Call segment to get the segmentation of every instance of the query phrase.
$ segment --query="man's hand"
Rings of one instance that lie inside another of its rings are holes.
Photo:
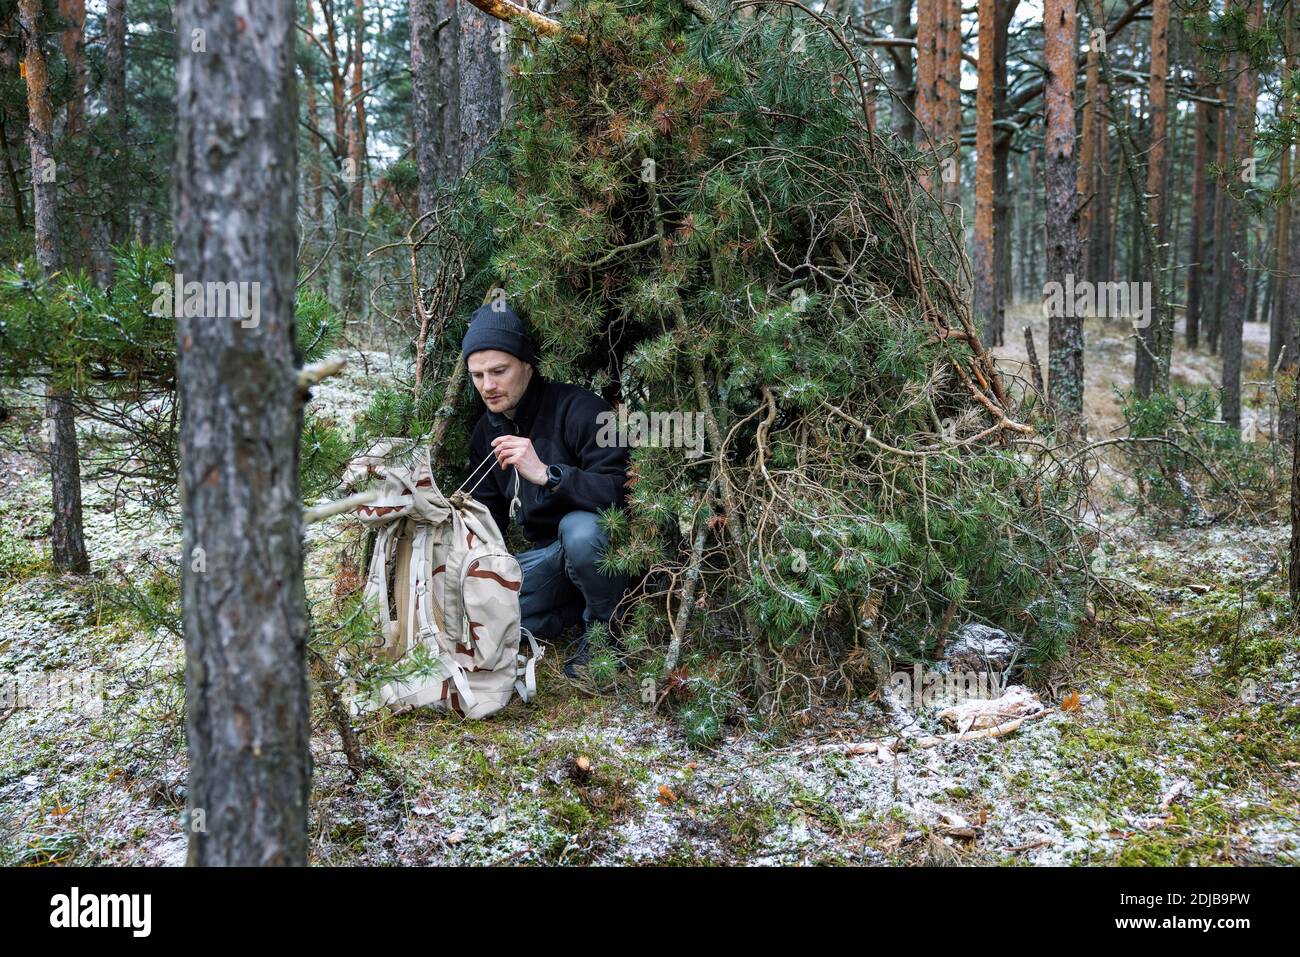
[[[499,436],[491,441],[491,446],[499,465],[503,468],[516,467],[523,478],[534,485],[545,485],[547,478],[547,465],[543,463],[537,455],[530,439],[520,436]]]

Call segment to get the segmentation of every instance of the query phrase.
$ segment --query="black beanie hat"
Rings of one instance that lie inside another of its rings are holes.
[[[467,359],[473,352],[493,349],[510,353],[525,362],[535,365],[538,360],[536,348],[523,323],[511,308],[502,300],[494,300],[480,307],[474,314],[462,343],[462,356]]]

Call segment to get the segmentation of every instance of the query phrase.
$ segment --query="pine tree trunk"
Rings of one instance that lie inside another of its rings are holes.
[[[1194,120],[1190,123],[1176,111],[1171,120],[1170,183],[1170,202],[1166,209],[1166,216],[1173,219],[1166,224],[1166,242],[1169,250],[1179,250],[1183,237],[1184,204],[1181,199],[1187,194],[1186,183],[1188,170],[1189,142],[1189,133],[1194,125]],[[1177,274],[1178,261],[1166,259],[1165,265],[1171,278]],[[1180,301],[1185,302],[1185,297],[1180,297]],[[1170,256],[1175,254],[1165,253]]]
[[[1300,617],[1300,416],[1296,412],[1296,402],[1284,407],[1290,411],[1283,417],[1284,433],[1289,436],[1292,446],[1292,466],[1290,490],[1290,513],[1291,531],[1289,547],[1289,594],[1293,609],[1293,616]],[[1293,303],[1300,303],[1300,229],[1292,230],[1289,255],[1290,266],[1288,299]],[[1300,330],[1296,318],[1289,323],[1291,342],[1300,341]],[[1300,146],[1297,150],[1297,161],[1300,161]],[[1300,133],[1296,139],[1300,143]]]
[[[1300,417],[1293,419],[1292,444],[1292,466],[1290,490],[1290,514],[1291,532],[1289,546],[1289,566],[1288,575],[1289,595],[1293,610],[1293,617],[1300,617],[1300,436],[1295,429],[1295,423],[1300,421]]]
[[[437,26],[437,0],[408,0],[411,36],[410,51],[412,78],[412,117],[414,153],[419,179],[418,213],[422,215],[433,209],[439,180],[441,141],[438,71],[439,57]]]
[[[347,136],[346,130],[347,122],[345,80],[338,50],[338,31],[333,12],[333,0],[319,0],[322,14],[326,28],[326,47],[329,57],[331,92],[331,103],[334,122],[334,156],[341,157],[346,156]],[[346,191],[345,185],[336,189],[336,201],[341,207]]]
[[[1300,415],[1295,415],[1294,408],[1290,418],[1292,451],[1292,466],[1290,490],[1290,516],[1291,530],[1289,546],[1289,572],[1288,577],[1289,595],[1293,610],[1293,617],[1300,617]],[[1293,267],[1300,261],[1300,244],[1293,241],[1291,259]],[[1300,292],[1300,282],[1293,277],[1300,275],[1292,270],[1292,293]]]
[[[1246,273],[1246,303],[1243,318],[1243,331],[1245,323],[1252,323],[1257,321],[1258,311],[1258,274],[1252,269],[1247,268]],[[1248,228],[1247,233],[1244,257],[1248,263],[1251,262],[1250,252],[1252,248],[1258,249],[1258,244],[1251,242],[1257,231]]]
[[[85,124],[85,73],[84,52],[85,0],[58,0],[59,15],[68,24],[60,33],[60,43],[72,84],[71,95],[67,102],[66,134],[75,136],[83,133]]]
[[[1222,418],[1234,428],[1241,428],[1241,387],[1242,335],[1248,307],[1247,270],[1248,238],[1246,209],[1244,203],[1233,198],[1227,202],[1227,236],[1232,253],[1228,271],[1229,300],[1220,335],[1220,352],[1222,356]],[[1233,160],[1233,174],[1239,177],[1252,155],[1254,130],[1256,91],[1254,70],[1242,68],[1237,75],[1237,87]],[[1262,0],[1254,0],[1250,14],[1251,30],[1257,30],[1262,22]]]
[[[1078,274],[1079,244],[1077,198],[1077,176],[1074,152],[1075,131],[1074,100],[1076,65],[1076,25],[1074,0],[1046,0],[1044,11],[1044,53],[1047,75],[1044,91],[1046,122],[1045,146],[1047,281],[1059,283],[1066,289]],[[1052,402],[1067,432],[1083,432],[1083,328],[1081,316],[1051,315],[1049,323],[1049,388]],[[1074,313],[1073,307],[1058,311]]]
[[[126,0],[108,0],[105,24],[104,60],[105,64],[104,91],[105,108],[111,137],[110,150],[117,161],[126,156],[127,146],[128,119],[126,103],[126,73],[125,44],[127,28]],[[129,227],[129,209],[124,192],[119,192],[109,207],[109,241],[116,246],[127,240]],[[123,183],[118,161],[109,166],[115,183]]]
[[[938,110],[936,87],[938,72],[938,5],[942,0],[916,0],[916,50],[915,143],[922,149],[928,148],[934,136],[936,118]]]
[[[1286,278],[1289,258],[1290,207],[1288,203],[1279,203],[1275,227],[1275,268],[1271,277],[1272,301],[1270,312],[1270,343],[1268,365],[1270,370],[1274,368],[1286,343],[1287,308],[1288,296]],[[1289,147],[1281,151],[1279,182],[1289,184],[1291,175],[1291,151]]]
[[[1282,433],[1286,437],[1294,433],[1297,404],[1295,384],[1300,373],[1300,190],[1292,194],[1291,227],[1288,233],[1288,266],[1286,274],[1286,316],[1284,322],[1284,333],[1286,350],[1282,368],[1292,381],[1291,400],[1283,402],[1281,411]],[[1295,163],[1300,163],[1300,130],[1296,135]]]
[[[367,163],[367,142],[363,68],[364,62],[365,14],[363,0],[354,0],[354,28],[351,89],[350,94],[354,109],[349,141],[350,169],[355,178],[352,184],[350,208],[353,215],[359,217],[364,213],[364,193],[366,178],[365,172]]]
[[[999,330],[999,341],[1004,340],[1006,304],[1013,294],[1011,278],[1010,245],[1012,233],[1009,196],[1009,159],[1012,139],[1009,132],[1000,136],[995,126],[993,152],[993,226],[995,279],[992,320]],[[1020,0],[1008,0],[995,5],[996,27],[994,39],[994,122],[1006,117],[1008,27]]]
[[[916,97],[915,76],[910,55],[905,51],[893,60],[894,89],[902,100],[902,108],[893,109],[894,128],[904,142],[913,142],[916,135],[915,121]],[[898,39],[915,37],[912,21],[912,0],[893,0],[892,15],[893,34]]]
[[[1165,207],[1162,198],[1167,178],[1166,160],[1168,139],[1167,95],[1169,0],[1154,0],[1152,17],[1149,89],[1149,115],[1151,119],[1151,137],[1147,157],[1146,203],[1145,217],[1155,235],[1155,258],[1146,264],[1152,286],[1164,281],[1162,248],[1164,239]],[[1136,343],[1134,380],[1136,396],[1147,399],[1154,391],[1164,391],[1169,361],[1166,353],[1172,342],[1168,311],[1162,310],[1164,314],[1154,317],[1146,327],[1139,329]]]
[[[27,86],[36,258],[46,276],[54,275],[63,266],[57,219],[57,173],[53,152],[53,124],[45,49],[46,19],[41,0],[21,0],[19,12],[26,39],[25,62]],[[46,411],[53,507],[51,531],[52,559],[55,570],[84,574],[90,570],[83,535],[79,450],[71,398],[58,383],[61,370],[52,370],[46,397]]]
[[[0,104],[0,144],[9,191],[12,198],[16,222],[20,232],[28,228],[21,186],[18,179],[10,136],[12,131],[15,140],[21,137],[17,123],[10,125],[8,110]],[[21,53],[18,44],[0,43],[0,75],[14,76],[19,73],[19,61]],[[18,36],[17,9],[7,11],[0,20],[0,36]]]
[[[301,65],[307,100],[306,111],[311,127],[309,135],[309,150],[310,170],[309,197],[305,199],[304,205],[309,205],[313,223],[319,227],[324,220],[322,163],[321,148],[324,140],[320,132],[319,99],[317,88],[319,77],[314,66],[305,60]],[[313,0],[305,0],[306,23],[302,26],[313,39],[316,35],[316,17]]]
[[[1095,119],[1097,130],[1097,160],[1094,166],[1094,191],[1098,204],[1098,214],[1093,221],[1093,240],[1100,253],[1091,259],[1092,272],[1090,276],[1094,281],[1104,281],[1114,275],[1112,266],[1115,237],[1113,226],[1113,217],[1106,211],[1117,205],[1112,199],[1111,150],[1110,128],[1105,111],[1109,105],[1109,87],[1103,79],[1099,91],[1100,109]]]
[[[1080,211],[1080,234],[1082,243],[1079,260],[1080,275],[1095,279],[1097,249],[1094,239],[1095,223],[1099,216],[1099,200],[1096,194],[1097,178],[1096,169],[1099,163],[1098,119],[1101,114],[1099,102],[1100,84],[1100,46],[1094,40],[1094,30],[1104,27],[1104,22],[1098,14],[1099,0],[1089,0],[1087,7],[1090,13],[1085,75],[1085,100],[1082,113],[1079,140],[1078,185],[1077,189],[1082,207]]]
[[[961,98],[962,46],[961,0],[939,0],[947,6],[947,26],[943,65],[945,148],[951,145],[949,164],[944,179],[943,195],[946,203],[960,205],[961,175],[961,139],[963,114]]]
[[[83,530],[79,451],[74,408],[70,394],[52,385],[47,389],[45,410],[50,448],[52,495],[54,513],[51,529],[53,567],[61,571],[84,574],[90,571]]]
[[[66,103],[66,114],[63,132],[66,142],[80,142],[86,135],[85,104],[86,75],[85,66],[85,24],[86,16],[84,0],[58,0],[59,16],[68,24],[60,33],[60,43],[64,56],[64,69],[71,87]],[[95,266],[97,273],[102,274],[102,254],[98,263],[92,253],[91,221],[86,214],[85,170],[79,161],[74,172],[65,158],[65,179],[70,185],[69,191],[78,198],[73,210],[75,214],[75,225],[79,241],[72,250],[63,250],[66,262],[79,268]]]
[[[1128,259],[1124,278],[1129,281],[1141,281],[1143,277],[1142,239],[1145,216],[1145,209],[1138,197],[1130,195],[1129,216],[1127,224],[1130,228],[1129,244],[1127,249]],[[1121,167],[1121,176],[1127,175]]]
[[[1120,244],[1120,229],[1122,220],[1124,191],[1119,189],[1104,195],[1109,201],[1105,207],[1111,211],[1107,214],[1105,252],[1101,265],[1105,271],[1104,276],[1115,280],[1120,277],[1119,264],[1121,251]],[[1110,149],[1108,143],[1103,183],[1110,183],[1114,166],[1110,158]],[[1123,103],[1111,107],[1112,111],[1123,108]]]
[[[1022,247],[1027,251],[1026,288],[1026,298],[1041,302],[1043,287],[1046,279],[1040,268],[1039,252],[1046,240],[1045,217],[1045,201],[1043,216],[1039,215],[1038,203],[1040,174],[1037,159],[1040,151],[1031,148],[1027,159],[1029,170],[1027,196],[1028,211],[1023,218],[1026,230],[1026,237]],[[1044,185],[1042,192],[1045,200],[1046,189]]]
[[[439,165],[437,169],[438,182],[452,181],[459,173],[460,107],[459,72],[460,13],[463,5],[454,0],[437,0],[439,20],[449,19],[448,25],[438,35],[438,127],[440,131]]]
[[[1278,373],[1290,381],[1291,387],[1282,391],[1284,397],[1280,404],[1280,432],[1284,441],[1293,440],[1297,416],[1297,376],[1300,372],[1300,216],[1296,215],[1300,207],[1300,191],[1293,191],[1288,219],[1285,267],[1282,274],[1285,290],[1279,297],[1281,301],[1284,356]],[[1296,46],[1295,18],[1288,18],[1286,31],[1287,61],[1288,69],[1294,71],[1300,68],[1300,53]],[[1288,159],[1288,172],[1300,164],[1300,124],[1295,131],[1295,150],[1288,146],[1287,152],[1296,154]],[[1300,104],[1293,104],[1292,118],[1300,118]]]
[[[1192,179],[1190,236],[1188,246],[1188,262],[1186,302],[1185,339],[1188,350],[1194,350],[1199,346],[1202,293],[1202,282],[1206,271],[1203,266],[1211,248],[1206,243],[1213,240],[1203,236],[1207,198],[1207,184],[1211,126],[1214,107],[1207,103],[1198,102],[1195,107],[1194,152]],[[1199,44],[1193,43],[1198,96],[1209,96],[1210,89],[1205,82],[1206,68]]]
[[[5,171],[18,229],[24,233],[28,227],[22,191],[18,178],[10,138],[10,131],[13,130],[15,139],[19,138],[18,125],[10,125],[7,110],[0,104],[0,151],[3,155]],[[14,76],[19,73],[19,50],[17,44],[0,44],[0,75]],[[0,21],[0,35],[17,36],[17,10],[10,10]]]
[[[485,152],[491,139],[500,127],[502,108],[501,90],[500,49],[503,35],[500,21],[471,6],[462,3],[459,9],[459,34],[457,47],[459,135],[457,142],[455,175],[460,175]]]
[[[48,83],[47,60],[45,52],[45,14],[40,0],[20,0],[20,15],[26,36],[25,61],[29,122],[28,136],[29,140],[35,235],[35,256],[47,276],[62,268],[61,247],[57,219],[57,169],[53,153],[53,120]]]
[[[1219,114],[1217,145],[1217,167],[1221,171],[1216,186],[1215,225],[1216,249],[1214,272],[1214,307],[1206,333],[1211,353],[1218,354],[1221,329],[1228,299],[1229,261],[1231,241],[1227,234],[1229,205],[1232,201],[1228,186],[1231,180],[1228,164],[1231,153],[1229,146],[1235,127],[1235,85],[1226,78],[1223,83],[1224,97],[1229,106]],[[1226,58],[1229,77],[1235,72],[1236,61],[1235,54]]]
[[[979,0],[978,9],[979,35],[979,73],[976,102],[976,181],[973,271],[974,277],[974,310],[976,322],[981,325],[985,346],[1001,345],[1003,332],[995,308],[996,268],[997,264],[994,251],[994,196],[993,127],[995,66],[994,38],[997,26],[994,0]]]
[[[207,29],[207,53],[191,53],[187,39],[201,25],[239,22],[232,0],[183,0],[178,4],[177,133],[174,209],[176,270],[192,281],[258,283],[259,319],[189,316],[177,319],[183,528],[182,594],[186,660],[190,865],[304,865],[307,857],[307,808],[310,784],[309,695],[304,651],[307,635],[298,475],[302,411],[296,383],[294,311],[297,236],[296,157],[295,9],[292,0],[266,0],[238,12],[251,20],[243,31]]]
[[[28,228],[22,191],[17,175],[7,131],[6,120],[3,110],[0,110],[0,150],[3,154],[6,176],[13,202],[16,224],[20,231],[24,231]]]

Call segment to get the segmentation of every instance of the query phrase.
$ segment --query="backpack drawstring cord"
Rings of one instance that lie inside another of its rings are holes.
[[[512,467],[514,474],[514,487],[509,509],[509,517],[513,521],[521,505],[521,501],[519,497],[520,485],[520,477],[517,467]],[[471,472],[470,475],[452,495],[460,493],[481,467],[495,456],[495,451],[491,451]],[[470,496],[491,472],[490,467],[477,479],[472,487],[465,494]]]
[[[513,494],[509,509],[509,516],[510,520],[514,520],[517,512],[521,506],[521,502],[519,497],[520,483],[520,476],[517,467],[513,467],[515,480]]]
[[[461,492],[469,482],[478,472],[480,468],[489,461],[493,459],[495,455],[495,451],[491,451],[471,472],[469,476],[453,494]],[[466,494],[471,495],[486,477],[491,473],[490,467],[478,479]]]

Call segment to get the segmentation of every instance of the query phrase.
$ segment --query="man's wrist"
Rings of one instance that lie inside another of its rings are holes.
[[[563,478],[563,473],[558,465],[549,465],[544,467],[542,487],[549,491],[554,490]]]

